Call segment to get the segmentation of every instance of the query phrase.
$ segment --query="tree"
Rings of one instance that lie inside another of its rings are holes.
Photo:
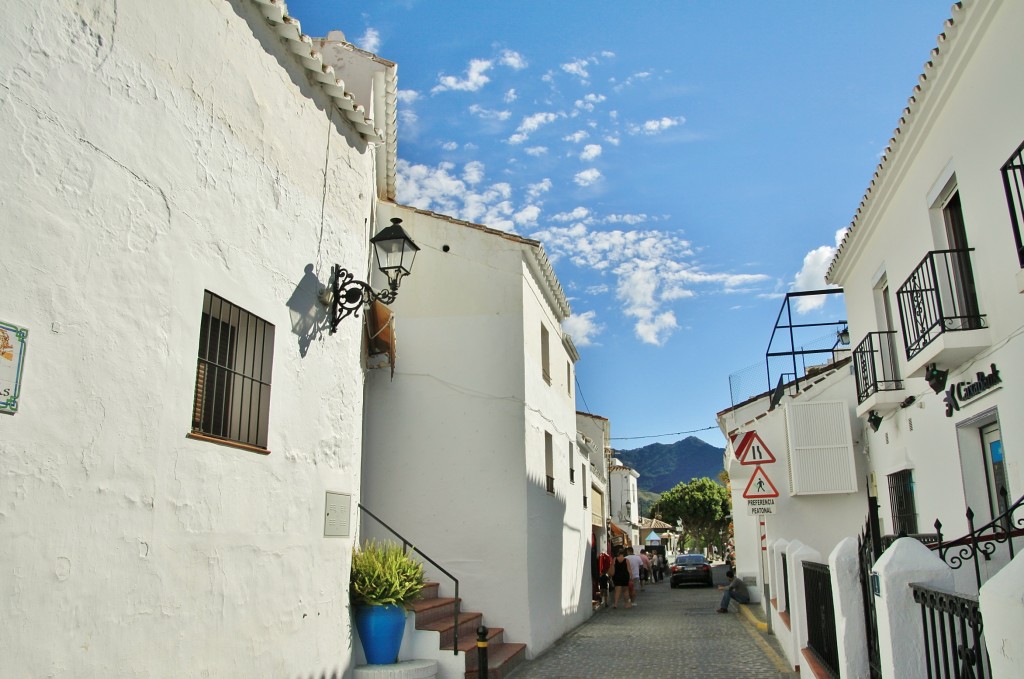
[[[684,541],[691,535],[706,547],[714,544],[720,546],[721,538],[728,525],[728,518],[731,514],[730,495],[727,489],[709,478],[705,477],[678,484],[664,493],[651,510],[652,514],[660,513],[663,520],[672,523],[682,520]]]

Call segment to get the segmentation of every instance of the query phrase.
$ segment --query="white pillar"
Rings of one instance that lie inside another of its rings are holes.
[[[924,634],[920,605],[914,601],[910,583],[922,583],[941,589],[953,590],[954,580],[951,569],[929,549],[914,538],[899,538],[882,555],[875,564],[874,572],[878,574],[881,594],[876,598],[877,628],[879,642],[881,672],[883,677],[903,679],[926,679]]]
[[[847,537],[841,540],[829,556],[830,575],[832,586],[836,631],[838,646],[839,675],[847,679],[866,679],[869,675],[869,665],[867,655],[866,623],[864,613],[864,605],[860,581],[858,541],[854,538]]]

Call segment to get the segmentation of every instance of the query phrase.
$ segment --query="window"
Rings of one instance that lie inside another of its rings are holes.
[[[1000,516],[1008,510],[1007,501],[1009,492],[999,423],[996,422],[985,426],[980,429],[990,507],[993,518]]]
[[[542,373],[543,379],[550,385],[551,383],[550,366],[549,333],[546,327],[542,323],[541,328],[541,349]]]
[[[955,191],[948,199],[942,209],[949,247],[951,251],[951,284],[956,300],[956,306],[968,327],[981,327],[975,324],[980,314],[973,274],[969,253],[970,249],[968,242],[963,212],[959,192]]]
[[[553,471],[554,467],[553,460],[553,439],[551,433],[545,432],[545,459],[546,481],[546,488],[548,493],[554,493],[554,482]]]
[[[912,476],[912,470],[903,470],[888,476],[888,481],[893,528],[894,533],[898,535],[911,535],[917,533],[917,516],[914,495],[914,484]]]
[[[574,446],[571,441],[569,444],[569,454],[568,458],[569,462],[569,479],[570,483],[575,484],[575,478],[574,455]]]
[[[267,447],[274,334],[274,326],[209,291],[205,291],[201,320],[192,428],[192,433],[263,449]]]
[[[566,378],[567,392],[571,397],[572,393],[572,368],[571,363],[567,361],[566,366]]]
[[[1024,228],[1024,144],[1022,144],[1002,168],[1003,181],[1008,205],[1015,244],[1021,268],[1024,268],[1024,241],[1022,241],[1022,228]]]
[[[586,477],[586,468],[585,464],[581,466],[581,484],[583,488],[583,507],[586,508],[588,507],[588,487]]]

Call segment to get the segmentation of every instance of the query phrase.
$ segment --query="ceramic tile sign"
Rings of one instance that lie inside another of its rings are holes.
[[[27,341],[28,329],[0,320],[0,413],[14,414],[18,410],[21,382],[24,370],[25,352]]]

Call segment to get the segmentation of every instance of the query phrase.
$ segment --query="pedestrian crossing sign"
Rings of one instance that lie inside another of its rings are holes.
[[[779,492],[772,483],[762,467],[758,465],[747,484],[742,496],[747,499],[758,498],[774,498],[779,497]]]

